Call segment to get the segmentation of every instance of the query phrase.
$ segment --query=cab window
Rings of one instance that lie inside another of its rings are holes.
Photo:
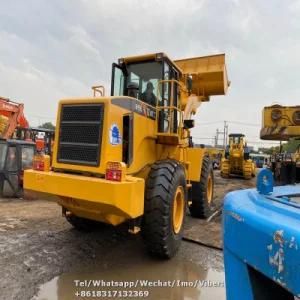
[[[162,62],[151,61],[153,62],[146,62],[131,64],[127,66],[128,77],[127,78],[127,86],[130,86],[131,84],[135,84],[138,90],[137,94],[137,98],[152,106],[156,106],[158,95],[158,83],[162,78]]]
[[[34,149],[33,147],[29,147],[23,146],[22,149],[22,170],[27,169],[33,168],[32,167],[34,153]]]
[[[1,143],[0,144],[0,170],[3,170],[5,162],[5,160],[7,152],[7,144]]]
[[[9,146],[7,156],[7,170],[13,172],[17,171],[17,162],[16,147],[14,146]]]
[[[115,64],[113,64],[113,70],[112,87],[111,94],[115,96],[120,96],[124,95],[124,74],[121,68],[119,67]]]
[[[171,129],[173,134],[177,132],[180,119],[180,112],[172,108],[169,109],[164,109],[160,110],[159,114],[159,118],[158,131],[161,132],[167,132]],[[162,85],[162,95],[161,99],[160,106],[169,106],[178,107],[179,91],[178,86],[176,82],[170,83],[172,82],[164,82]],[[168,80],[178,80],[179,75],[177,70],[166,62],[164,62],[163,75],[163,79],[167,81]],[[172,124],[170,123],[172,119]]]
[[[133,97],[138,99],[152,106],[156,106],[158,97],[158,83],[162,78],[162,62],[158,61],[151,61],[149,62],[142,62],[129,64],[122,69],[119,65],[113,64],[112,80],[112,84],[111,91],[112,96],[119,96],[123,95]]]

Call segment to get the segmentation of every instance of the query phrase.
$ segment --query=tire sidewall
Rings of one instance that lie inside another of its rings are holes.
[[[184,171],[181,165],[180,164],[179,168],[174,177],[173,189],[170,194],[170,210],[169,215],[170,213],[169,232],[170,232],[169,237],[173,240],[178,241],[182,239],[182,237],[184,226],[186,214],[187,206],[186,184],[186,180],[185,178]],[[174,232],[173,225],[173,217],[174,199],[176,191],[179,186],[183,186],[184,198],[184,211],[183,216],[182,225],[179,232],[177,234]]]
[[[206,204],[206,207],[207,213],[211,213],[213,211],[214,201],[213,202],[214,194],[214,175],[213,171],[211,167],[209,167],[206,177],[205,188],[204,196],[204,200]],[[209,202],[208,195],[208,178],[211,177],[212,183],[212,192],[211,199]]]
[[[191,197],[191,203],[189,207],[190,212],[193,217],[205,219],[209,217],[214,207],[214,203],[213,199],[214,195],[214,178],[212,166],[209,158],[207,155],[203,158],[201,172],[199,183],[198,181],[192,182]],[[208,180],[210,175],[212,179],[212,197],[210,203],[208,200],[208,192],[207,194]]]

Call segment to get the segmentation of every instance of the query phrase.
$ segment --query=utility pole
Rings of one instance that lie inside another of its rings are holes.
[[[228,125],[226,121],[224,121],[224,126],[225,138],[225,142],[224,149],[225,149],[227,145],[228,133]]]
[[[224,121],[223,137],[223,146],[225,150],[227,143],[227,136],[228,126],[226,121]]]
[[[223,131],[221,131],[218,129],[216,130],[215,143],[215,147],[219,146],[218,145],[219,139],[219,135],[223,135],[223,148],[225,149],[227,144],[228,130],[228,125],[226,121],[224,121],[224,126]]]
[[[216,130],[215,143],[215,147],[217,147],[218,143],[219,129]]]

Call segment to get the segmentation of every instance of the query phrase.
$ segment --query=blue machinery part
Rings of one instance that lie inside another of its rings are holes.
[[[253,189],[237,191],[227,194],[224,201],[223,222],[224,246],[224,256],[227,300],[274,300],[278,299],[287,300],[295,300],[294,296],[300,297],[300,185],[294,185],[278,187],[274,187],[267,170],[263,170],[258,176],[257,190]]]
[[[257,177],[257,191],[261,194],[267,195],[273,192],[273,186],[274,184],[273,179],[273,175],[271,171],[267,169],[262,169],[259,173]]]

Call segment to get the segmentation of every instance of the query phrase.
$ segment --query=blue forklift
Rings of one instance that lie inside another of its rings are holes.
[[[257,176],[257,185],[256,189],[237,191],[227,194],[224,200],[223,217],[223,233],[226,292],[227,300],[289,300],[300,299],[300,185],[296,184],[281,186],[274,186],[273,172],[264,168]],[[273,106],[264,108],[263,115],[263,128],[261,132],[261,138],[272,139],[288,138],[300,134],[300,107],[286,107]]]

